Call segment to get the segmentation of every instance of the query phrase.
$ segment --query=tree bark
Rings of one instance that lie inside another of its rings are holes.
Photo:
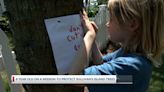
[[[32,74],[37,75],[43,74],[56,75],[57,71],[55,61],[53,57],[53,54],[48,35],[44,22],[44,19],[61,16],[79,13],[83,5],[83,1],[81,0],[4,0],[7,10],[9,13],[10,18],[11,30],[12,30],[15,44],[15,50],[14,48],[17,57],[16,58],[20,67],[20,70],[22,75],[27,74]],[[82,92],[84,88],[78,88],[66,85],[24,85],[26,92]]]

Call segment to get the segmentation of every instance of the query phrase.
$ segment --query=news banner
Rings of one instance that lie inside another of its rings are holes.
[[[128,75],[129,76],[125,75],[118,76],[114,75],[12,75],[11,78],[11,83],[14,84],[132,84],[132,76]]]

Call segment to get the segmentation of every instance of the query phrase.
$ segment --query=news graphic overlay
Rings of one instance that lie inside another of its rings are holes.
[[[132,76],[121,76],[120,75],[119,80],[116,75],[12,75],[11,78],[11,83],[14,84],[132,84]]]
[[[114,75],[107,76],[105,75],[99,75],[101,76],[93,75],[84,75],[86,76],[82,75],[12,75],[11,79],[11,83],[14,84],[115,84],[116,82],[116,76]]]

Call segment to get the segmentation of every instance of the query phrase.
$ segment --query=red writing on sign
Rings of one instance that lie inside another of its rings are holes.
[[[80,44],[77,45],[76,43],[74,46],[74,48],[77,52],[80,48]]]
[[[69,29],[69,32],[72,34],[70,34],[66,37],[67,41],[72,42],[77,40],[78,39],[82,38],[83,36],[83,35],[80,29],[81,29],[81,25],[77,26],[75,26],[71,25]],[[74,46],[74,50],[77,51],[78,51],[78,50],[80,47],[80,45],[75,44]]]
[[[82,35],[80,32],[76,32],[72,34],[67,36],[67,40],[70,42],[75,40],[83,36]]]

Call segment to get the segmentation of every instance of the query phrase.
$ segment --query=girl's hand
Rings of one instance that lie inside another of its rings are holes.
[[[81,19],[82,25],[87,31],[92,31],[90,32],[96,33],[97,30],[94,30],[98,28],[97,27],[95,23],[90,21],[85,10],[83,8],[83,12],[80,12]]]
[[[87,31],[83,39],[83,41],[81,45],[80,44],[80,49],[78,51],[74,60],[74,61],[78,61],[79,62],[74,62],[72,65],[72,67],[77,67],[77,69],[71,68],[69,72],[69,74],[80,74],[83,69],[84,71],[84,69],[86,66],[88,64],[91,51],[93,43],[94,43],[96,36],[96,29],[95,31],[94,27],[96,28],[95,24],[90,22],[86,12],[83,10],[83,15],[82,13],[80,14],[82,23],[82,26],[86,28],[87,30]]]
[[[92,22],[91,20],[91,23],[96,33],[98,32],[98,27],[93,20]]]

